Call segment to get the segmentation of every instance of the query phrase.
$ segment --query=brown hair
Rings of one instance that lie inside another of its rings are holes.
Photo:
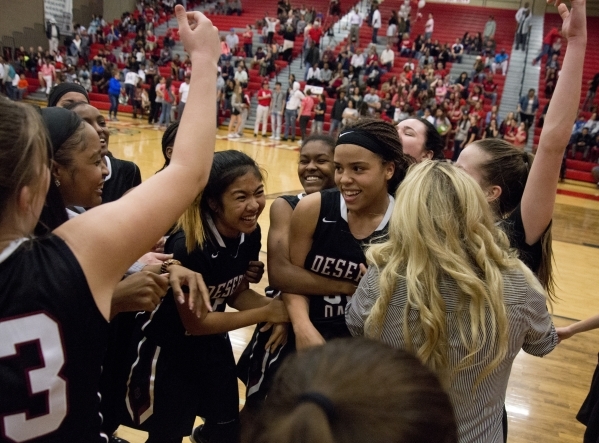
[[[534,160],[534,155],[516,148],[507,141],[500,139],[485,139],[474,142],[491,158],[480,165],[483,180],[488,184],[498,186],[503,190],[497,200],[493,203],[496,214],[501,218],[507,217],[520,204],[532,164]],[[555,299],[555,282],[552,271],[553,265],[552,240],[551,223],[541,238],[542,244],[542,257],[539,269],[533,269],[552,301]]]
[[[49,159],[51,155],[49,151],[50,143],[47,131],[39,113],[35,108],[30,105],[18,103],[5,99],[0,99],[0,219],[4,217],[8,204],[18,193],[23,186],[37,184],[43,168],[48,166]]]
[[[404,154],[402,144],[395,126],[383,120],[367,117],[363,117],[348,125],[347,128],[353,128],[363,130],[369,132],[381,142],[381,147],[387,151],[383,157],[387,159],[391,159],[395,165],[395,171],[393,176],[388,183],[388,192],[394,194],[400,184],[403,180],[409,167],[415,161],[409,156]]]
[[[428,442],[448,443],[457,442],[457,430],[451,404],[435,375],[408,352],[391,348],[381,343],[362,338],[334,340],[326,344],[289,357],[283,364],[277,374],[263,408],[242,430],[242,443],[301,443],[305,442],[382,443],[405,441],[413,443]]]

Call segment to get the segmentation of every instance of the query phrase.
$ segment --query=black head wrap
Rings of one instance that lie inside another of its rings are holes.
[[[387,145],[370,132],[360,129],[350,127],[341,131],[336,142],[336,146],[344,144],[351,144],[360,146],[380,156],[386,161],[390,160],[389,153],[394,151],[391,149],[385,149],[384,146]]]
[[[74,83],[60,83],[53,88],[48,98],[48,107],[55,107],[59,101],[62,96],[69,92],[76,92],[81,94],[85,96],[87,103],[89,103],[89,97],[87,92],[84,87],[78,84]]]
[[[75,113],[66,109],[57,107],[42,108],[41,113],[52,143],[52,153],[55,154],[60,147],[72,136],[79,127],[83,120]]]

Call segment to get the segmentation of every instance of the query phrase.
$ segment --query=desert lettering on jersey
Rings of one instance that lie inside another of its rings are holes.
[[[216,286],[208,286],[210,298],[225,298],[231,295],[236,291],[244,276],[243,274],[236,276],[224,283],[222,283]]]
[[[341,278],[354,281],[359,282],[361,278],[361,272],[360,274],[359,264],[350,261],[317,255],[316,255],[311,266],[310,270],[316,273],[337,278]]]

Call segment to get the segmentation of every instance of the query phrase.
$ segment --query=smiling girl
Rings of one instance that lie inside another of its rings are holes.
[[[386,237],[387,226],[394,202],[392,195],[403,178],[410,161],[403,153],[397,131],[393,125],[379,120],[364,118],[340,132],[334,152],[335,180],[338,189],[318,192],[303,198],[292,215],[289,240],[291,263],[323,276],[357,284],[362,276],[360,265],[365,263],[363,246]],[[280,288],[285,292],[283,298],[288,309],[296,339],[296,349],[321,344],[326,340],[349,335],[344,318],[344,310],[349,297],[339,293],[333,296],[324,294],[308,296],[308,292],[295,290],[295,294],[283,284]]]
[[[193,430],[191,441],[236,442],[238,432],[239,398],[233,353],[227,332],[261,322],[281,323],[288,320],[283,302],[259,295],[249,288],[248,270],[253,261],[257,261],[261,245],[261,232],[257,220],[265,205],[264,186],[262,172],[254,161],[242,152],[231,150],[216,153],[206,188],[179,221],[180,231],[170,237],[165,246],[165,252],[174,254],[174,258],[189,269],[202,274],[213,302],[212,311],[201,320],[179,307],[169,292],[162,303],[153,313],[138,316],[138,339],[133,341],[131,364],[126,403],[132,426],[149,432],[148,442],[180,442],[183,437],[190,434],[196,415],[205,417],[205,426]],[[224,312],[227,305],[240,312]]]

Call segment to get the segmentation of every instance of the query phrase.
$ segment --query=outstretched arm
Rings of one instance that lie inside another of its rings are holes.
[[[588,331],[599,328],[599,313],[587,319],[577,322],[565,327],[555,328],[558,335],[560,342],[571,337],[576,334]]]
[[[535,159],[531,168],[521,203],[522,218],[526,236],[526,242],[531,245],[540,239],[552,219],[560,169],[564,152],[567,147],[573,123],[575,120],[580,100],[583,68],[587,40],[586,21],[586,0],[572,0],[570,12],[562,0],[548,0],[548,4],[555,2],[563,21],[562,34],[568,41],[562,69],[546,116]]]
[[[202,66],[202,69],[193,69],[189,94],[189,112],[183,116],[171,162],[168,168],[148,180],[117,201],[96,208],[65,223],[55,230],[55,234],[64,239],[80,263],[96,303],[105,318],[109,318],[112,294],[116,285],[131,263],[153,246],[155,242],[177,219],[205,186],[209,175],[215,143],[216,113],[212,112],[216,99],[216,74],[219,55],[218,31],[204,15],[198,12],[186,13],[183,7],[178,5],[175,10],[183,43],[195,66]]]

